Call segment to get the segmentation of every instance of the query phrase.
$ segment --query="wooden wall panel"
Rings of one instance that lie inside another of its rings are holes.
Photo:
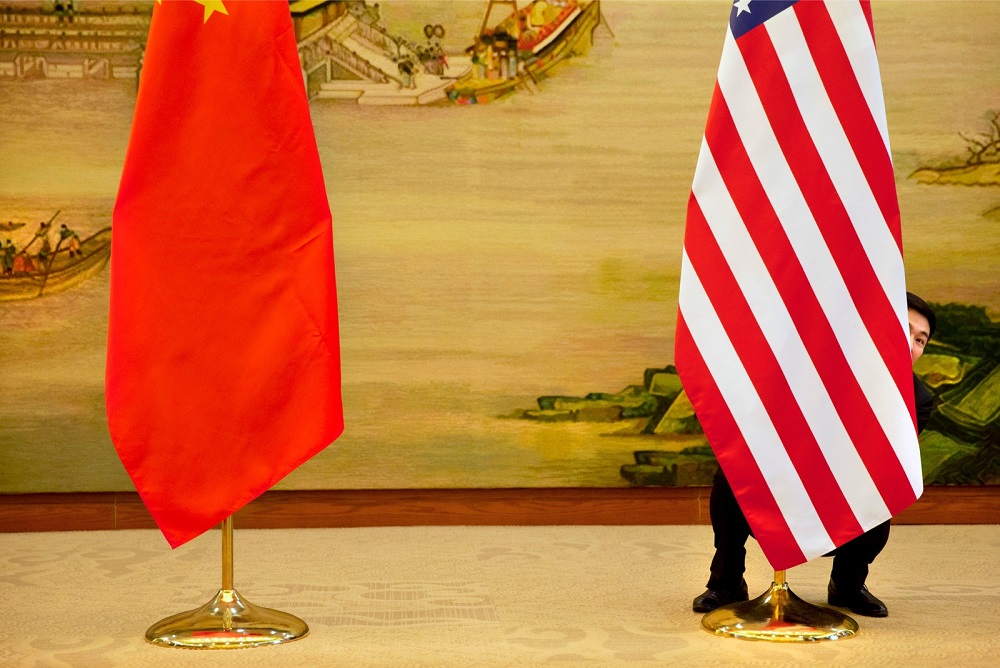
[[[51,531],[71,530],[106,529],[114,528],[114,507],[115,493],[88,493],[70,494],[42,493],[22,495],[0,495],[0,532]]]
[[[709,524],[708,501],[709,487],[688,487],[680,488],[600,488],[270,491],[237,513],[234,523],[241,528],[292,528],[447,525],[632,525]],[[71,493],[51,494],[0,495],[0,532],[137,529],[156,527],[136,493]],[[920,500],[893,520],[897,524],[1000,524],[1000,486],[934,487],[928,487]]]
[[[892,520],[896,524],[1000,524],[1000,486],[932,486],[925,489],[924,495],[913,505]]]
[[[671,524],[701,524],[698,498],[708,491],[704,488],[677,489],[545,489],[413,490],[284,492],[270,492],[237,513],[235,520],[239,526],[266,528],[288,526],[318,527],[327,526],[498,525]]]

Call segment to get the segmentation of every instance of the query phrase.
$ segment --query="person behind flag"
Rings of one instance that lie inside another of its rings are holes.
[[[712,561],[706,591],[693,600],[693,612],[707,613],[723,605],[748,600],[748,588],[743,576],[745,570],[746,540],[753,534],[721,468],[714,477],[710,500],[710,511],[716,551]],[[884,617],[889,614],[886,605],[869,591],[865,585],[870,565],[886,545],[891,525],[888,520],[828,553],[834,558],[828,590],[828,603],[864,616]],[[907,300],[911,364],[916,362],[936,329],[936,314],[925,301],[916,295],[906,292]],[[918,434],[926,426],[934,405],[933,397],[914,373],[915,408]]]

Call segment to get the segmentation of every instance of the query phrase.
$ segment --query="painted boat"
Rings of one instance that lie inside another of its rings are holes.
[[[0,231],[13,231],[21,228],[25,226],[25,223],[21,222],[16,222],[10,221],[5,223],[0,222]]]
[[[566,0],[562,2],[536,0],[518,9],[515,0],[490,0],[480,33],[475,43],[465,51],[472,57],[473,68],[456,81],[448,92],[448,98],[459,104],[484,104],[508,94],[523,86],[537,85],[557,64],[574,55],[586,55],[593,43],[593,33],[601,20],[600,1]],[[496,5],[505,5],[511,8],[511,13],[503,20],[491,28],[487,24]]]
[[[71,258],[67,250],[57,248],[47,266],[30,271],[19,271],[12,274],[0,276],[0,301],[8,301],[32,299],[49,294],[65,291],[94,276],[105,267],[110,257],[111,245],[111,227],[101,230],[81,242],[79,252]]]

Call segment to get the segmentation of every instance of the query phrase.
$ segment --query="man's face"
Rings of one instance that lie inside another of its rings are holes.
[[[911,363],[915,363],[922,354],[925,346],[930,337],[930,328],[928,319],[917,311],[908,309],[909,335],[911,358]]]

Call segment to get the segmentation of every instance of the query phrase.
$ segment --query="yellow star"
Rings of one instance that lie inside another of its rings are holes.
[[[206,24],[208,19],[212,14],[213,12],[218,11],[225,15],[229,15],[222,0],[194,0],[205,7],[204,16],[204,21]],[[162,4],[162,0],[157,0],[158,4]]]
[[[212,14],[213,12],[218,11],[225,15],[229,15],[222,1],[223,0],[194,0],[205,7],[204,14],[204,22],[206,22]]]

